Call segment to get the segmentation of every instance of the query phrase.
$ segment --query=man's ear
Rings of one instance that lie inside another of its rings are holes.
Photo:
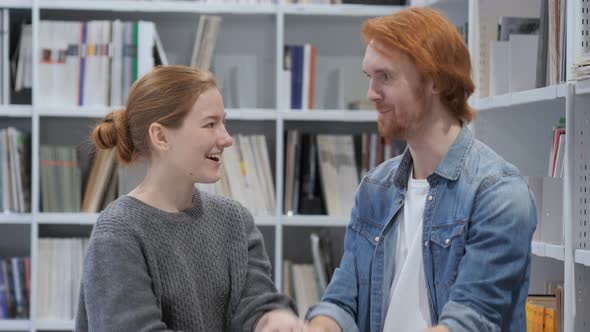
[[[432,93],[434,95],[439,95],[440,93],[440,91],[438,87],[436,86],[435,85],[431,77],[426,80],[426,89]]]
[[[169,149],[168,132],[166,128],[159,123],[155,122],[150,125],[148,129],[149,138],[152,145],[156,150],[161,151],[166,151]]]

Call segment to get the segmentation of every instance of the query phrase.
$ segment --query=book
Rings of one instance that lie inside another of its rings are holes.
[[[500,41],[508,41],[511,34],[538,34],[540,25],[540,19],[531,17],[523,17],[501,16],[499,24],[498,39]]]

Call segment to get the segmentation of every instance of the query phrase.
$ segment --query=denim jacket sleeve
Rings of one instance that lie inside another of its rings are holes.
[[[321,302],[311,307],[307,313],[305,319],[310,321],[313,317],[321,315],[327,316],[336,321],[343,332],[359,332],[356,321],[358,313],[358,283],[356,269],[356,259],[354,253],[355,240],[356,234],[348,227],[346,231],[344,243],[344,253],[340,265],[335,271],[329,284],[322,298]],[[358,196],[355,200],[355,208],[358,202]]]
[[[321,302],[311,307],[307,313],[305,319],[309,320],[316,316],[321,315],[327,316],[335,320],[343,332],[359,332],[355,319],[357,315],[357,301],[358,291],[355,270],[355,259],[351,250],[346,248],[351,245],[348,229],[345,240],[345,251],[339,268],[335,270],[331,281],[322,298]]]
[[[464,256],[461,260],[456,281],[450,290],[449,301],[444,307],[438,322],[448,327],[452,332],[483,331],[499,331],[506,323],[506,314],[512,304],[512,295],[515,287],[520,287],[528,275],[531,242],[536,223],[536,210],[533,199],[525,183],[520,176],[513,174],[497,174],[488,177],[482,182],[476,196],[470,222]]]

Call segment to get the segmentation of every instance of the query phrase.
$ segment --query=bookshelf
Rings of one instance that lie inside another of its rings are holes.
[[[5,321],[0,321],[0,331],[29,331],[31,327],[31,323],[30,320],[7,320]]]
[[[29,17],[34,27],[38,27],[40,20],[142,19],[155,21],[171,63],[189,63],[192,40],[199,14],[220,14],[223,20],[215,55],[245,55],[256,60],[254,75],[255,95],[245,107],[226,107],[228,127],[232,133],[264,133],[267,139],[276,194],[274,215],[254,217],[263,234],[272,263],[275,283],[281,289],[283,278],[282,262],[286,259],[309,263],[311,257],[307,250],[297,250],[302,243],[307,243],[310,232],[323,231],[333,236],[332,242],[341,246],[348,217],[309,215],[283,215],[286,140],[284,134],[288,129],[302,128],[315,133],[349,133],[376,132],[376,114],[369,110],[347,111],[332,99],[321,103],[309,113],[278,106],[284,96],[280,74],[285,44],[313,43],[318,49],[318,70],[326,72],[333,69],[325,64],[333,60],[343,65],[359,63],[342,71],[343,80],[353,76],[361,79],[341,89],[362,98],[367,91],[359,66],[364,51],[359,36],[360,23],[368,17],[387,14],[399,7],[354,5],[293,5],[199,4],[170,1],[139,1],[9,0],[0,2],[0,8],[7,8]],[[590,80],[570,82],[545,87],[480,98],[474,97],[469,103],[479,111],[478,119],[472,126],[476,136],[518,167],[524,175],[546,176],[551,129],[561,117],[565,117],[568,143],[564,184],[564,241],[561,245],[533,242],[534,268],[533,283],[540,285],[546,280],[562,279],[566,293],[566,331],[581,331],[590,325],[590,243],[587,236],[590,232],[587,216],[590,186],[588,182],[590,158],[588,154],[589,132]],[[45,143],[68,142],[79,145],[92,122],[118,107],[92,107],[46,106],[38,97],[38,64],[34,62],[32,95],[27,105],[0,105],[0,127],[15,126],[31,133],[31,176],[32,212],[24,214],[0,214],[0,234],[16,234],[15,252],[32,258],[31,307],[36,307],[38,243],[41,237],[87,236],[98,215],[94,213],[44,213],[39,203],[40,187],[39,146]],[[518,6],[507,0],[482,4],[486,0],[432,0],[430,5],[445,11],[457,26],[469,21],[469,43],[475,72],[479,73],[478,28],[487,16]],[[33,309],[29,320],[0,320],[0,331],[72,331],[75,324],[70,320],[46,320],[36,317]],[[567,26],[568,39],[577,41],[580,22],[572,19]],[[568,1],[568,13],[579,12],[584,0]],[[33,54],[39,51],[39,30],[33,29]],[[572,58],[583,50],[573,48],[567,52]],[[489,12],[486,6],[497,6]]]
[[[532,251],[533,255],[540,257],[546,257],[554,259],[560,261],[564,261],[565,253],[565,249],[563,245],[559,245],[549,244],[541,242],[533,241],[532,246]]]
[[[584,265],[588,267],[590,267],[590,250],[586,250],[578,249],[575,252],[575,259],[576,263]]]
[[[472,106],[480,112],[485,111],[511,110],[515,108],[526,108],[531,107],[531,104],[544,103],[564,103],[567,89],[565,84],[559,84],[550,86],[528,90],[493,96],[481,98],[472,102]]]

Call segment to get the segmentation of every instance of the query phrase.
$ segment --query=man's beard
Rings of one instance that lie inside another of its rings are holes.
[[[382,137],[394,139],[400,139],[404,140],[406,138],[407,130],[407,126],[403,125],[396,119],[389,119],[385,120],[378,120],[378,131],[380,136]],[[387,115],[390,116],[390,114]]]

